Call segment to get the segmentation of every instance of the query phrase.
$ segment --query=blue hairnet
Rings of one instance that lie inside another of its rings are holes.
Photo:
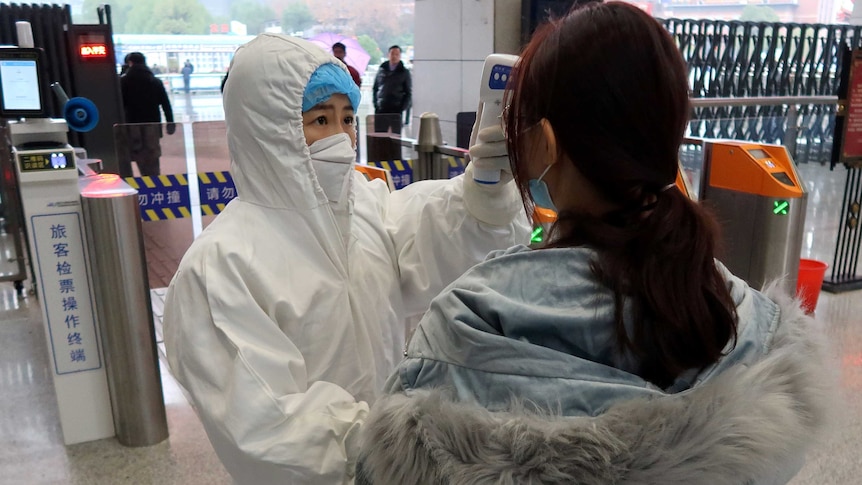
[[[360,101],[360,92],[349,73],[342,68],[332,63],[322,64],[312,75],[306,87],[303,96],[302,111],[306,112],[315,106],[327,100],[334,94],[345,94],[349,99],[354,110],[358,110]]]

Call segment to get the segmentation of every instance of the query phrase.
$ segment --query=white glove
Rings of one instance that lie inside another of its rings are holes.
[[[501,172],[500,179],[500,183],[507,182],[512,179],[511,167],[508,155],[507,145],[502,126],[497,125],[484,128],[477,135],[476,145],[470,146],[471,164],[475,165],[475,169],[490,170],[498,170]]]
[[[503,226],[511,223],[518,213],[523,211],[523,204],[517,188],[513,182],[505,138],[501,126],[491,126],[480,131],[477,136],[477,144],[470,147],[471,163],[466,167],[464,185],[464,200],[466,208],[471,215],[483,223],[498,226]],[[476,168],[483,169],[493,169],[501,171],[500,182],[493,184],[487,184],[477,183],[472,176]]]

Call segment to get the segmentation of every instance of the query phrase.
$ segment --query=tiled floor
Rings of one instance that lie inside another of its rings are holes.
[[[142,227],[148,271],[148,276],[150,287],[155,288],[167,287],[178,267],[183,255],[193,241],[193,235],[192,222],[190,218],[168,220],[148,221],[143,223]]]
[[[0,285],[0,484],[180,484],[185,485],[231,483],[209,444],[199,421],[172,377],[163,369],[162,375],[170,435],[167,441],[151,447],[125,449],[114,438],[67,447],[63,445],[52,387],[43,328],[37,302],[32,296],[18,300],[10,282]],[[862,459],[858,452],[862,443],[862,297],[857,293],[822,294],[816,316],[822,320],[834,353],[844,395],[840,403],[837,424],[810,455],[807,464],[792,485],[862,483]],[[832,172],[821,166],[803,166],[802,171],[811,190],[803,256],[831,262],[838,214],[844,187],[844,170]],[[162,314],[164,290],[152,292],[154,312],[158,322]]]
[[[231,481],[209,444],[199,421],[174,380],[163,365],[162,377],[170,438],[154,447],[128,448],[121,445],[114,438],[65,447],[63,443],[49,368],[48,354],[38,303],[32,296],[22,300],[16,298],[11,284],[3,284],[0,300],[3,309],[0,324],[0,453],[0,483],[12,485],[59,484],[227,484]]]

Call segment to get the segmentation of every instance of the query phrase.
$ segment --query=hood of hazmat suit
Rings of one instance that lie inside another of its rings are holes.
[[[478,221],[464,207],[464,193],[476,184],[464,177],[416,184],[392,194],[382,181],[368,181],[356,171],[329,168],[324,160],[314,160],[304,138],[301,115],[304,89],[319,66],[330,63],[345,69],[338,60],[306,41],[274,34],[262,34],[236,51],[225,88],[224,101],[232,173],[238,195],[188,249],[168,291],[164,319],[165,341],[170,370],[187,392],[221,461],[238,483],[352,483],[358,448],[358,432],[367,414],[402,355],[407,331],[404,321],[426,311],[433,296],[492,251],[529,241],[529,228],[522,214],[495,226]],[[512,204],[521,204],[513,185],[510,189]]]

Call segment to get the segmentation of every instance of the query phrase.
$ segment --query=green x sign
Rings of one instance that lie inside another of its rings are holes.
[[[789,208],[789,202],[785,200],[774,200],[773,213],[776,215],[787,215]]]
[[[543,231],[544,233],[543,227],[539,226],[539,227],[535,228],[531,235],[531,244],[537,244],[543,242]]]

